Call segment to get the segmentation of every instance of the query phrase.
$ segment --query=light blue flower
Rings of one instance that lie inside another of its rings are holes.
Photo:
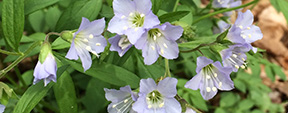
[[[54,57],[52,53],[51,47],[49,43],[45,41],[42,46],[42,48],[40,52],[39,59],[35,68],[34,71],[33,76],[34,74],[34,79],[33,84],[35,84],[39,82],[40,80],[44,80],[44,86],[45,86],[51,81],[52,81],[56,82],[56,78],[57,78],[56,74],[57,70],[57,64]]]
[[[111,19],[108,25],[108,30],[113,33],[116,33],[120,35],[127,35],[129,41],[133,44],[135,44],[140,37],[145,31],[145,29],[147,29],[151,28],[156,25],[160,24],[160,22],[157,16],[153,14],[151,10],[152,4],[150,0],[113,0],[113,7],[115,16]]]
[[[221,63],[218,61],[213,63],[213,61],[203,56],[197,58],[197,67],[196,69],[197,75],[196,75],[190,80],[185,84],[185,87],[194,90],[200,89],[200,92],[202,96],[205,100],[208,100],[214,97],[217,93],[218,89],[221,90],[230,90],[234,88],[234,84],[229,75],[232,71],[232,69],[230,68],[222,67]]]
[[[140,92],[138,93],[139,97],[137,101],[134,104],[132,108],[137,112],[140,113],[181,113],[181,106],[179,102],[174,98],[176,96],[177,92],[176,87],[177,83],[177,79],[168,77],[159,82],[158,85],[155,82],[152,78],[145,79],[141,79],[140,84]]]
[[[152,64],[158,59],[159,55],[160,55],[168,59],[174,59],[178,57],[179,50],[178,45],[175,41],[181,37],[183,32],[183,28],[179,26],[174,26],[167,22],[161,25],[158,25],[152,28],[147,30],[135,44],[135,47],[142,50],[142,55],[144,58],[144,62],[146,65],[150,65]]]
[[[107,44],[107,42],[106,40],[101,34],[103,31],[105,27],[105,22],[104,18],[90,22],[89,20],[83,17],[82,20],[81,24],[77,32],[74,33],[70,48],[65,58],[77,60],[80,57],[84,71],[88,70],[91,66],[92,62],[91,57],[89,53],[90,52],[99,57],[99,53],[103,52]]]
[[[111,44],[110,50],[113,51],[117,51],[120,57],[121,57],[133,46],[129,41],[126,35],[117,35],[115,36],[108,39],[108,40]]]
[[[121,87],[120,90],[110,89],[104,88],[105,94],[106,99],[112,102],[113,103],[110,103],[107,109],[109,113],[136,113],[136,112],[132,110],[132,104],[136,101],[138,97],[136,93],[131,90],[130,86],[124,86],[126,87]]]

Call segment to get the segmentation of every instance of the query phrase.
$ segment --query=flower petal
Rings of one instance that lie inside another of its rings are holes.
[[[125,99],[130,96],[130,92],[120,90],[110,89],[104,88],[105,94],[105,98],[108,100],[113,102],[114,103],[120,102],[121,101]]]
[[[107,46],[107,42],[105,38],[101,35],[97,36],[93,37],[95,38],[89,39],[88,38],[89,42],[88,42],[92,50],[96,52],[96,53],[100,53],[104,51],[105,47]]]
[[[197,58],[197,65],[196,72],[199,73],[201,69],[209,64],[213,63],[213,60],[207,58],[203,56],[201,56]]]
[[[144,32],[145,32],[143,28],[139,27],[137,29],[139,30],[137,30],[130,28],[129,29],[125,31],[125,33],[127,36],[127,37],[129,40],[131,44],[135,44],[140,37],[141,37]]]
[[[84,72],[90,68],[92,63],[91,57],[88,51],[89,50],[84,49],[87,47],[83,44],[82,45],[80,41],[79,44],[75,43],[75,48],[77,52],[77,53],[79,56],[82,62],[82,65],[84,69]]]
[[[144,113],[145,110],[148,109],[148,106],[146,102],[146,98],[145,97],[147,96],[141,96],[141,98],[140,96],[134,104],[133,103],[132,109],[137,112],[140,113]]]
[[[71,60],[77,60],[79,58],[75,48],[75,46],[74,39],[71,44],[71,46],[66,56],[65,57]]]
[[[137,11],[141,13],[146,14],[150,11],[151,11],[152,5],[151,1],[149,0],[133,0],[135,3]]]
[[[174,26],[169,23],[169,22],[165,22],[167,23],[162,24],[166,26],[162,33],[163,33],[166,38],[170,40],[174,40],[173,41],[177,40],[181,37],[183,32],[183,28],[180,26]]]
[[[155,14],[154,15],[152,11],[149,11],[145,16],[144,20],[143,27],[144,28],[148,29],[160,24],[160,22],[157,16]],[[147,0],[142,0],[145,1]]]
[[[127,27],[128,29],[128,23],[127,21],[129,20],[125,19],[120,19],[119,17],[115,16],[110,20],[110,21],[108,25],[108,26],[107,30],[113,33],[117,33],[118,35],[122,35],[126,32],[123,31],[125,31],[124,27]]]
[[[249,10],[248,10],[244,13],[240,12],[239,11],[238,16],[235,22],[235,25],[238,27],[243,26],[241,27],[245,28],[249,26],[252,25],[252,24],[254,20],[254,18],[252,12]]]
[[[181,111],[181,106],[179,102],[174,98],[165,98],[164,103],[165,108],[166,112],[164,113],[181,113],[182,109]]]
[[[185,84],[185,88],[189,88],[193,90],[197,90],[200,86],[202,79],[202,73],[203,75],[202,71],[196,75]]]
[[[166,79],[161,80],[158,84],[157,89],[160,93],[166,97],[170,97],[173,98],[177,93],[176,87],[177,83],[177,79],[169,77],[164,78]]]
[[[202,96],[205,100],[208,100],[212,98],[216,95],[218,90],[217,89],[214,85],[214,83],[212,79],[208,79],[206,75],[202,75],[203,83],[200,87],[200,92]]]
[[[105,20],[104,18],[92,21],[92,23],[91,21],[90,23],[88,19],[86,20],[86,18],[81,18],[84,19],[87,21],[89,22],[82,23],[81,24],[78,30],[79,31],[78,33],[84,34],[88,36],[92,34],[93,36],[97,35],[101,35],[105,27]],[[77,32],[74,34],[77,35]]]
[[[156,42],[150,41],[150,42],[148,41],[142,50],[142,55],[144,58],[144,62],[146,65],[150,65],[156,62],[159,56],[158,51],[158,49],[155,43]]]
[[[159,49],[158,48],[158,53],[162,56],[168,59],[174,59],[178,57],[179,51],[178,45],[175,41],[169,40],[168,40],[164,37],[160,37],[162,38],[158,38],[157,41],[157,45]]]
[[[147,78],[149,79],[141,79],[140,82],[140,93],[145,94],[149,93],[154,90],[155,90],[157,86],[156,85],[155,81],[151,78]]]
[[[129,13],[134,12],[136,9],[136,5],[134,1],[130,0],[113,0],[113,7],[115,15],[122,15],[129,16]]]

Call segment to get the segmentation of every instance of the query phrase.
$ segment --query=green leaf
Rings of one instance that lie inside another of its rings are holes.
[[[59,20],[56,25],[56,31],[69,30],[75,29],[79,27],[80,24],[83,16],[89,19],[90,20],[94,20],[97,16],[101,9],[102,5],[102,0],[81,0],[77,1],[76,1],[69,6],[62,14],[59,19]]]
[[[133,88],[137,88],[139,85],[140,79],[138,76],[123,68],[112,64],[104,63],[94,63],[89,70],[86,71],[85,74],[89,75],[96,78],[114,85],[121,86],[129,85]],[[74,61],[69,60],[65,58],[58,53],[54,53],[54,55],[60,59],[61,61],[66,62],[72,66],[70,67],[72,67],[78,71],[84,73],[83,71],[82,64]]]
[[[247,110],[253,107],[254,103],[252,100],[246,99],[244,100],[243,100],[238,104],[238,108],[242,110]]]
[[[154,14],[157,14],[162,4],[163,0],[151,0],[152,4],[152,10]]]
[[[30,113],[31,111],[40,101],[46,94],[49,90],[54,84],[55,83],[49,83],[45,88],[44,86],[42,81],[38,83],[29,87],[25,92],[16,105],[14,110],[13,113]]]
[[[56,25],[58,20],[59,20],[60,16],[61,16],[61,12],[58,7],[52,7],[48,9],[45,16],[45,21],[46,23],[53,32],[54,30]]]
[[[189,14],[189,11],[175,11],[177,12],[173,12],[167,13],[165,14],[160,16],[159,19],[161,22],[161,23],[168,22],[173,22],[178,20],[182,18],[188,14]]]
[[[16,51],[18,51],[19,44],[22,37],[23,32],[24,28],[24,0],[3,0],[2,15],[2,21],[3,33],[5,37],[5,39],[9,46],[15,50]]]
[[[286,76],[282,69],[283,68],[277,65],[273,65],[275,66],[271,66],[272,68],[272,70],[275,76],[276,73],[281,79],[285,81],[286,80]]]
[[[142,78],[154,78],[152,79],[156,80],[163,75],[164,75],[165,71],[165,68],[164,68],[160,66],[155,64],[149,65],[144,65],[143,61],[140,56],[137,57],[137,61],[138,75]]]
[[[109,102],[105,99],[105,95],[104,88],[109,88],[110,86],[111,85],[107,83],[97,79],[94,78],[90,80],[86,89],[86,91],[85,96],[84,96],[82,101],[86,109],[86,113],[100,113],[101,110],[104,109],[106,110],[106,107]],[[96,106],[98,107],[95,107]]]
[[[272,71],[272,67],[268,65],[266,65],[265,68],[266,75],[272,80],[270,81],[275,81],[275,76],[273,72]]]
[[[219,35],[216,40],[218,41],[216,42],[221,42],[225,37],[226,39],[226,37],[228,33],[229,29],[227,29],[227,30]]]
[[[33,70],[29,70],[25,72],[22,74],[22,77],[27,85],[28,85],[32,84],[33,78]],[[21,81],[20,83],[22,85],[23,85]]]
[[[232,107],[236,102],[240,100],[240,96],[238,94],[230,92],[223,92],[225,93],[221,93],[221,97],[220,104],[221,107]]]
[[[2,82],[0,82],[0,100],[2,98],[3,94],[7,94],[8,97],[11,97],[12,95],[13,89],[12,89],[6,84]],[[3,93],[4,90],[5,93]]]
[[[45,15],[43,10],[39,10],[33,13],[28,16],[29,23],[30,23],[32,27],[35,32],[45,32],[49,29],[46,23],[45,22]]]
[[[60,49],[69,48],[71,44],[64,40],[60,37],[58,37],[52,44],[52,49]]]
[[[283,13],[286,19],[287,23],[288,23],[288,12],[287,14],[288,10],[288,6],[287,8],[288,4],[288,1],[286,0],[274,0],[277,1],[281,12]]]
[[[197,91],[192,90],[188,90],[190,95],[190,99],[195,107],[205,111],[208,111],[208,108],[206,102],[201,95],[198,89]]]
[[[25,15],[29,14],[33,12],[46,7],[54,4],[58,2],[60,0],[25,0],[25,11]],[[21,0],[23,1],[24,1],[24,0]]]
[[[234,84],[237,89],[244,93],[246,93],[246,85],[242,80],[238,79],[234,79]],[[240,74],[239,76],[241,76]]]
[[[74,84],[71,77],[70,76],[68,72],[64,72],[61,76],[57,81],[57,82],[53,87],[54,92],[57,102],[58,105],[61,113],[77,113],[77,104],[75,91]]]
[[[214,113],[226,113],[226,111],[224,110],[225,109],[220,107],[216,109]]]

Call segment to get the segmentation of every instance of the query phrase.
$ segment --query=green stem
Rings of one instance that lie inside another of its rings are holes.
[[[194,20],[192,24],[194,24],[204,19],[218,14],[230,11],[238,9],[243,8],[245,7],[256,3],[260,1],[259,0],[255,0],[251,2],[237,7],[229,8],[221,10],[211,13],[208,14]]]
[[[42,42],[40,41],[36,41],[38,42],[35,42],[31,45],[33,46],[31,46],[26,50],[22,56],[18,57],[18,59],[17,59],[7,67],[4,69],[0,71],[0,78],[1,78],[9,71],[13,68],[25,58],[26,58],[27,55],[31,52],[32,52],[33,49],[38,46],[42,44]]]
[[[55,112],[53,113],[59,113],[59,110],[56,108],[52,106],[50,106],[52,105],[48,103],[42,100],[41,99],[40,104],[41,104],[45,107],[53,111]]]
[[[0,53],[6,54],[9,55],[13,55],[22,56],[24,54],[20,52],[11,52],[4,50],[0,49]]]
[[[8,81],[10,81],[14,86],[18,86],[18,85],[10,76],[6,76],[4,77],[8,79]]]
[[[176,0],[173,10],[173,12],[176,11],[178,5],[180,0]]]
[[[186,53],[192,52],[198,50],[203,47],[206,46],[210,46],[218,43],[216,41],[211,43],[206,44],[202,44],[197,47],[193,49],[184,51],[181,51],[179,52]],[[200,51],[200,53],[201,53],[201,52]],[[203,53],[202,52],[202,54],[203,54]]]
[[[167,74],[169,78],[170,77],[171,77],[170,69],[169,64],[169,60],[165,58],[165,70],[166,68],[165,76],[165,78]]]
[[[25,89],[27,86],[27,85],[23,78],[21,73],[18,67],[15,67],[14,69],[18,78],[19,80],[20,78],[20,83],[21,81]]]

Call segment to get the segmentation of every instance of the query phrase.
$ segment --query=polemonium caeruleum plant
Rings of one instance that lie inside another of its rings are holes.
[[[96,113],[125,113],[129,112],[146,113],[154,112],[169,113],[214,112],[253,112],[259,110],[263,112],[283,112],[267,98],[269,92],[259,80],[259,76],[255,75],[256,67],[260,65],[258,61],[253,59],[260,59],[262,63],[261,54],[251,52],[251,43],[261,38],[261,33],[258,27],[252,24],[254,20],[251,11],[243,13],[239,10],[247,6],[255,4],[260,0],[256,0],[242,5],[240,0],[214,0],[207,5],[191,0],[80,0],[67,0],[67,2],[37,2],[41,8],[34,4],[21,0],[0,0],[1,19],[0,38],[0,68],[4,67],[0,72],[0,90],[0,103],[6,106],[5,112],[21,113],[26,112],[54,112],[75,113],[79,112]],[[47,33],[44,45],[52,44],[48,49],[41,49],[38,65],[34,55],[40,51],[38,46],[42,44],[43,36]],[[239,12],[236,22],[227,24],[230,12],[235,10]],[[34,71],[35,83],[43,79],[46,87],[40,84],[33,85],[31,65],[36,65]],[[264,69],[279,75],[279,68],[275,68],[270,65]],[[218,20],[223,20],[218,23],[219,30],[217,35],[212,30]],[[252,75],[248,74],[242,68],[252,70]],[[224,92],[217,90],[230,90],[234,87],[233,80],[235,84],[235,90]],[[137,48],[125,55],[132,46]],[[56,35],[61,37],[51,37],[48,41],[49,35]],[[56,83],[46,85],[51,81],[57,81]],[[117,55],[110,51],[117,51]],[[80,58],[80,62],[74,61]],[[95,54],[90,57],[90,53]],[[31,60],[31,64],[26,62]],[[56,69],[58,74],[56,79]],[[232,104],[227,105],[227,101]],[[267,107],[267,103],[272,106]],[[57,58],[57,67],[55,61]],[[104,100],[112,101],[110,103]]]
[[[113,33],[116,33],[120,35],[126,35],[129,41],[134,45],[137,41],[145,31],[145,29],[148,29],[160,23],[157,16],[153,14],[152,9],[151,11],[152,4],[150,0],[113,0],[113,8],[115,16],[111,19],[108,26],[108,30]]]
[[[181,37],[183,32],[183,28],[179,26],[174,26],[167,22],[161,25],[158,25],[150,29],[147,29],[147,30],[135,44],[135,47],[142,50],[142,55],[144,58],[144,63],[148,65],[150,65],[152,64],[158,59],[159,55],[160,55],[167,59],[174,59],[178,57],[179,51],[178,46],[176,42],[176,40],[180,38]]]
[[[73,39],[69,41],[71,41],[71,46],[66,56],[66,58],[76,60],[80,58],[82,62],[82,65],[84,69],[84,71],[88,70],[91,66],[92,62],[91,57],[89,53],[90,52],[99,57],[99,53],[103,52],[105,47],[106,47],[107,43],[106,39],[101,35],[105,27],[105,22],[104,18],[90,22],[87,18],[82,18],[82,21],[80,26],[78,30],[74,33],[73,34]]]
[[[39,61],[37,63],[36,67],[35,67],[33,75],[34,75],[34,79],[33,84],[35,84],[42,80],[44,81],[44,86],[45,86],[51,81],[52,81],[56,82],[57,78],[56,74],[57,70],[57,64],[55,59],[52,53],[51,46],[49,43],[50,42],[45,41],[42,46],[42,48],[39,57]]]
[[[139,97],[132,107],[136,112],[141,113],[181,113],[181,106],[179,102],[174,98],[176,96],[177,92],[176,86],[177,82],[177,79],[168,77],[162,80],[157,84],[155,82],[152,78],[144,79],[143,78],[140,82],[140,87],[139,94],[138,92]]]
[[[110,113],[128,113],[126,112],[132,113],[136,113],[133,109],[132,111],[132,106],[134,103],[138,98],[138,97],[137,93],[133,92],[130,87],[131,86],[124,86],[126,87],[121,87],[120,90],[110,89],[104,88],[105,94],[106,99],[112,102],[112,104],[111,102],[107,108],[107,111]]]
[[[217,93],[218,89],[221,90],[231,90],[234,88],[234,84],[229,75],[232,71],[232,69],[230,68],[223,67],[219,61],[215,62],[212,60],[202,56],[197,58],[197,67],[196,69],[197,75],[196,75],[189,81],[185,84],[185,87],[188,88],[195,90],[200,89],[201,94],[204,99],[207,100],[208,100],[214,97]]]

